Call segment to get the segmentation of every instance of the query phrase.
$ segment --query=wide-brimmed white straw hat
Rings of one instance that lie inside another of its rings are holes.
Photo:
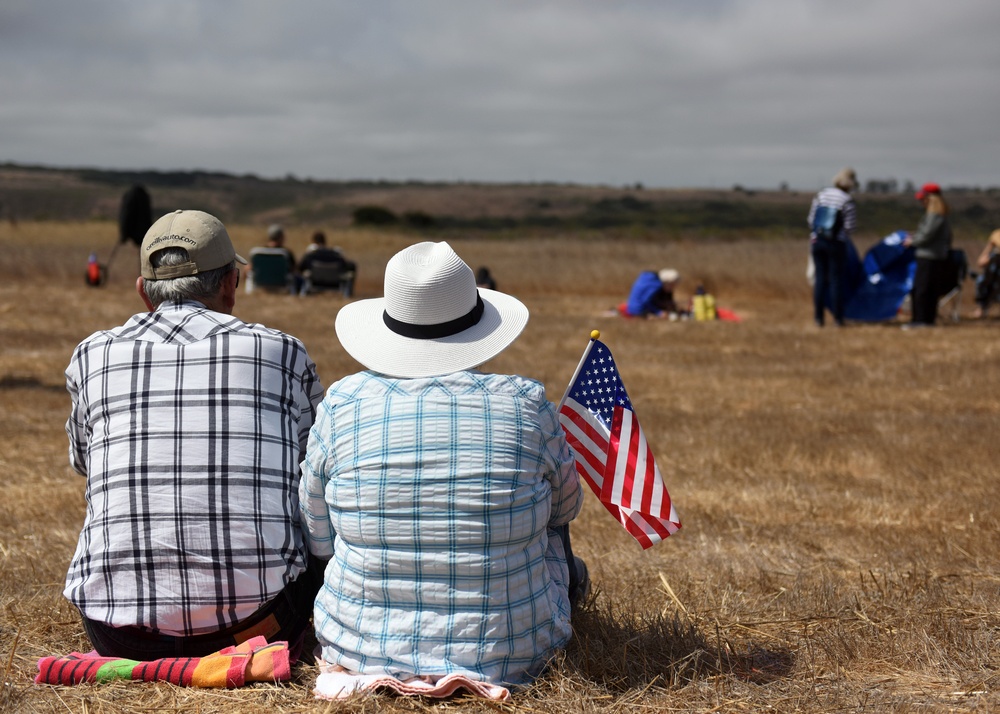
[[[438,376],[476,367],[501,353],[521,334],[529,318],[527,307],[511,295],[477,287],[474,272],[446,242],[421,242],[402,250],[387,262],[384,280],[384,297],[357,301],[344,306],[337,315],[335,327],[338,338],[349,354],[368,369],[394,377],[409,378]]]

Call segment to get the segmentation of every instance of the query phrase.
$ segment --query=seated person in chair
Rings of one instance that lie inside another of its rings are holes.
[[[250,249],[250,263],[247,268],[247,279],[246,292],[251,292],[256,288],[275,288],[286,289],[292,294],[298,294],[302,284],[302,278],[296,271],[296,262],[294,254],[284,245],[285,235],[282,226],[273,223],[268,230],[268,238],[266,246]]]
[[[356,264],[346,259],[339,249],[327,247],[325,233],[318,231],[313,234],[312,242],[298,265],[298,270],[302,278],[301,295],[323,289],[339,289],[345,296],[350,297],[353,291],[353,286],[356,270]]]
[[[977,319],[984,317],[992,303],[1000,300],[1000,228],[992,232],[986,245],[977,259],[977,267],[981,272],[972,274],[975,278],[975,299],[977,306],[973,313],[972,317]]]

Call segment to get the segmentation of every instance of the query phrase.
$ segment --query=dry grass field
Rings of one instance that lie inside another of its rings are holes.
[[[84,480],[69,469],[64,424],[70,403],[61,376],[75,345],[93,331],[119,324],[143,307],[134,291],[137,250],[123,245],[104,288],[87,288],[82,273],[91,248],[105,260],[117,234],[112,223],[24,223],[0,226],[0,712],[401,712],[434,710],[485,712],[943,712],[1000,710],[1000,499],[997,495],[1000,407],[1000,320],[948,324],[932,330],[902,331],[896,323],[815,329],[804,274],[807,247],[801,239],[645,242],[567,236],[449,241],[471,266],[490,265],[502,289],[521,297],[533,314],[523,337],[487,367],[537,377],[557,402],[594,327],[614,351],[638,414],[653,447],[684,526],[679,533],[644,553],[590,495],[573,529],[575,550],[588,561],[595,589],[579,614],[571,647],[536,685],[503,706],[462,698],[436,703],[382,696],[339,703],[316,702],[309,692],[317,670],[309,661],[296,666],[291,683],[225,691],[128,684],[51,688],[32,684],[39,656],[90,649],[74,610],[61,596],[63,579],[84,515]],[[326,385],[358,367],[337,344],[332,321],[344,298],[324,294],[303,299],[265,293],[239,294],[236,315],[290,332],[304,340]],[[604,313],[624,297],[637,270],[669,266],[682,271],[682,297],[702,280],[742,322],[624,321]],[[358,297],[379,296],[384,261],[414,239],[408,235],[347,230],[327,234],[359,263]],[[261,226],[235,226],[231,234],[244,252],[261,239]],[[289,246],[301,253],[310,231],[292,229]],[[963,312],[971,309],[970,281]],[[962,245],[974,258],[979,245]]]

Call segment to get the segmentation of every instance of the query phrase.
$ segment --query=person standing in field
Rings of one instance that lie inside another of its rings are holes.
[[[590,583],[585,564],[571,553],[568,525],[581,510],[583,495],[571,450],[542,384],[517,375],[483,373],[478,367],[508,348],[528,322],[528,309],[514,297],[476,286],[475,274],[447,243],[422,242],[396,253],[385,269],[384,297],[347,304],[336,315],[336,333],[346,351],[368,369],[336,381],[320,406],[306,452],[300,496],[311,553],[331,559],[315,605],[314,622],[324,661],[346,676],[375,674],[434,682],[451,673],[503,687],[528,683],[571,638],[571,603],[585,596]]]
[[[857,226],[856,206],[851,194],[859,185],[853,168],[844,168],[833,177],[832,186],[820,190],[812,200],[807,219],[810,230],[810,250],[815,272],[813,289],[814,319],[817,325],[821,327],[825,324],[825,315],[828,305],[837,326],[844,326],[845,296],[845,284],[849,243]]]
[[[952,243],[952,231],[949,219],[949,208],[942,195],[939,185],[935,183],[926,183],[914,196],[924,206],[925,212],[915,232],[905,239],[904,244],[915,248],[916,268],[911,295],[911,327],[933,326],[936,322],[939,298],[946,292],[949,273],[949,255]]]
[[[81,613],[85,631],[99,655],[139,660],[206,655],[255,635],[289,642],[293,657],[309,627],[312,603],[322,578],[307,553],[298,513],[299,464],[322,392],[313,361],[297,338],[232,317],[243,258],[236,254],[224,224],[202,211],[175,211],[156,220],[142,239],[137,292],[149,311],[135,315],[125,325],[93,334],[77,346],[65,374],[73,405],[66,425],[71,466],[86,478],[86,518],[67,574],[64,595]]]
[[[135,184],[122,195],[119,213],[119,241],[123,243],[131,241],[136,245],[140,245],[145,234],[153,222],[151,197],[143,185]]]

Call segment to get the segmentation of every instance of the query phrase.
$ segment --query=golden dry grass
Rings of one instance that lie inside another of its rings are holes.
[[[644,553],[590,496],[573,532],[575,548],[589,564],[596,592],[575,620],[575,641],[538,684],[503,707],[462,698],[439,704],[384,696],[330,705],[310,698],[314,667],[301,663],[290,684],[221,692],[139,684],[51,688],[32,685],[38,656],[89,649],[76,613],[61,596],[62,582],[84,513],[83,480],[68,469],[63,425],[69,408],[61,374],[75,344],[95,330],[119,324],[142,307],[134,292],[136,248],[121,247],[104,288],[86,288],[82,277],[88,251],[97,248],[106,261],[116,230],[107,223],[0,225],[0,592],[0,711],[83,712],[349,712],[450,710],[530,712],[651,711],[988,711],[1000,707],[1000,499],[995,495],[998,456],[995,440],[1000,408],[1000,322],[991,319],[908,333],[891,324],[819,330],[811,326],[803,241],[629,242],[611,237],[450,240],[469,264],[491,266],[502,288],[522,298],[533,314],[524,336],[488,367],[538,377],[558,401],[593,327],[612,347],[685,526],[679,533]],[[638,269],[667,265],[683,272],[682,294],[701,279],[744,320],[738,324],[626,321],[603,314],[624,295]],[[330,294],[301,299],[256,293],[238,296],[237,315],[286,330],[304,339],[326,384],[358,368],[337,343],[331,325],[342,299]],[[379,295],[384,260],[413,239],[404,235],[345,230],[330,237],[360,263],[359,297]],[[243,251],[259,240],[260,228],[234,227],[231,233]],[[291,247],[301,252],[309,235],[306,229],[291,232]]]

